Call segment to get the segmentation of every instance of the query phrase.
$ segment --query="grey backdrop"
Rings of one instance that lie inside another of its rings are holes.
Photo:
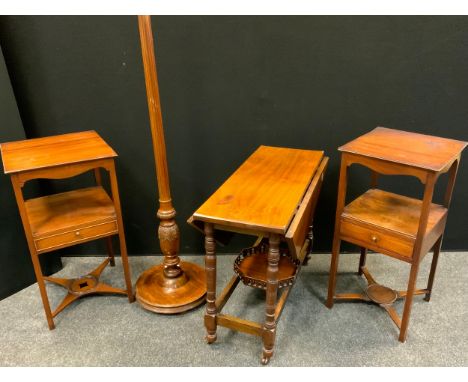
[[[468,17],[341,17],[177,17],[152,17],[172,192],[181,232],[181,253],[202,253],[202,237],[184,221],[242,162],[260,144],[325,150],[330,162],[316,217],[316,251],[330,251],[333,230],[339,162],[337,147],[379,125],[464,140],[468,140]],[[157,192],[136,16],[18,17],[0,18],[0,41],[26,136],[30,138],[90,129],[96,130],[119,154],[117,165],[128,247],[130,254],[159,253],[156,231]],[[443,249],[468,249],[467,224],[468,164],[462,161]],[[384,180],[386,189],[420,197],[423,189],[417,180],[395,177]],[[74,181],[42,182],[41,192],[55,192],[91,182],[91,177],[85,174]],[[10,185],[2,176],[0,190],[6,201],[1,214],[17,214]],[[350,197],[363,191],[368,185],[368,172],[354,169]],[[95,243],[69,248],[61,254],[92,254],[104,252],[104,246]],[[3,226],[0,241],[0,257],[17,256],[5,242]],[[21,229],[14,228],[14,238],[22,257],[26,249]],[[249,241],[239,238],[224,251],[234,252]],[[2,124],[2,132],[17,129],[11,124]],[[2,135],[3,140],[22,136]]]

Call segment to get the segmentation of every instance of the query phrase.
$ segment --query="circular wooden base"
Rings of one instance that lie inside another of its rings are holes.
[[[147,270],[141,274],[136,284],[136,298],[143,308],[153,312],[165,314],[172,314],[184,312],[197,307],[205,301],[206,289],[205,272],[202,268],[195,264],[181,261],[180,266],[184,273],[179,277],[172,279],[165,277],[163,272],[164,268],[163,264],[157,265]]]
[[[397,292],[390,288],[379,284],[372,284],[368,286],[366,293],[370,300],[378,304],[389,305],[393,303],[398,297]]]

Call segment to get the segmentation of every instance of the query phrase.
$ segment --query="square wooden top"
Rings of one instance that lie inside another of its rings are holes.
[[[467,142],[410,132],[403,131],[382,127],[378,127],[373,130],[344,145],[339,148],[340,151],[351,153],[373,158],[438,172],[442,170],[452,163],[466,146]]]
[[[193,215],[194,219],[232,227],[284,234],[288,227],[304,194],[324,155],[324,151],[316,151],[264,146],[260,146],[225,182]]]
[[[72,133],[54,136],[4,143],[0,144],[0,149],[2,156],[4,171],[7,174],[15,173],[50,167],[113,157],[117,156],[114,150],[94,131],[86,131],[84,132]]]

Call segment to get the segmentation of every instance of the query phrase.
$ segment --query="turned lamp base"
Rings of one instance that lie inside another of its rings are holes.
[[[185,312],[200,305],[205,301],[206,289],[206,281],[204,269],[195,264],[187,262],[181,262],[180,267],[183,271],[182,275],[172,279],[164,276],[164,264],[157,265],[145,271],[138,279],[136,285],[136,298],[143,308],[153,312],[164,314],[172,314]]]

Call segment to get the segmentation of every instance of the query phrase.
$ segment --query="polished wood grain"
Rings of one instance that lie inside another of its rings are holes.
[[[45,237],[69,231],[73,229],[78,229],[116,220],[116,214],[114,204],[106,192],[102,187],[92,187],[31,199],[26,201],[25,205],[31,227],[32,233],[35,238]]]
[[[458,157],[460,153],[466,146],[467,142],[427,135],[381,127],[378,127],[373,130],[344,145],[339,148],[340,151],[346,152],[368,157],[433,171],[442,171]]]
[[[85,189],[77,190],[26,200],[25,205],[36,249],[39,254],[66,247],[72,244],[77,244],[118,233],[117,218],[114,204],[102,187],[92,187]]]
[[[49,329],[55,329],[54,317],[78,298],[92,294],[122,294],[127,296],[130,302],[134,301],[127,254],[114,160],[116,154],[95,131],[82,132],[1,144],[5,171],[10,174],[14,192],[24,229]],[[43,276],[39,259],[40,254],[105,237],[109,257],[95,270],[89,274],[75,279],[61,279]],[[63,193],[24,200],[23,189],[25,183],[39,178],[52,179],[63,179],[75,176],[88,171],[94,172],[97,186]],[[119,289],[100,282],[99,276],[107,264],[115,265],[111,238],[114,234],[119,237],[126,289]],[[52,313],[45,286],[45,280],[67,288],[68,294]],[[111,197],[102,189],[101,167],[109,173],[111,188]]]
[[[79,163],[99,159],[116,157],[117,155],[113,149],[94,131],[81,132],[12,142],[2,143],[0,146],[5,174],[9,174],[40,169]]]
[[[422,204],[420,200],[389,192],[378,189],[370,189],[346,206],[342,213],[342,219],[348,219],[383,230],[389,231],[402,236],[415,239],[419,228],[419,222]],[[440,220],[444,218],[447,213],[447,209],[443,206],[431,203],[430,207],[426,232],[432,230]]]
[[[429,301],[433,286],[435,273],[461,153],[468,143],[454,140],[379,127],[341,147],[342,155],[335,225],[327,302],[329,308],[333,307],[334,300],[353,301],[372,301],[382,306],[400,330],[399,339],[403,343],[406,339],[414,295],[425,294],[425,299]],[[407,290],[396,292],[376,283],[365,266],[367,254],[367,248],[409,263],[410,268]],[[335,294],[341,239],[361,246],[361,252],[358,274],[364,275],[368,283],[367,295],[351,293],[343,294]],[[419,200],[376,189],[379,175],[404,175],[417,177],[424,186],[423,198]],[[349,167],[356,164],[369,168],[371,172],[371,189],[353,201],[345,207],[346,193]],[[427,289],[416,289],[416,283],[420,262],[432,248],[434,252]],[[434,189],[439,176],[445,172],[449,173],[443,205],[433,204]],[[395,298],[406,298],[401,320],[396,311],[391,305]]]
[[[184,274],[190,276],[190,282],[186,282],[181,285],[174,284],[176,287],[171,290],[168,287],[163,294],[155,295],[153,286],[168,285],[163,275],[164,268],[164,264],[158,264],[148,269],[141,274],[140,279],[138,301],[144,309],[157,313],[172,314],[181,313],[180,306],[183,305],[186,310],[192,309],[203,303],[205,299],[205,294],[200,295],[200,289],[205,291],[205,272],[202,268],[192,263],[181,261],[180,265],[184,270]],[[176,282],[180,280],[180,278],[173,281]]]
[[[312,220],[328,160],[321,151],[316,151],[260,146],[220,188],[188,219],[188,223],[198,230],[203,229],[205,236],[205,262],[207,289],[205,320],[206,340],[210,344],[217,340],[217,327],[221,326],[253,335],[261,336],[263,341],[262,364],[268,364],[274,352],[277,323],[280,317],[296,276],[310,249],[312,241]],[[237,259],[234,268],[238,275],[234,276],[216,300],[216,239],[223,243],[223,232],[235,232],[258,237],[253,247],[245,249]],[[266,289],[265,318],[262,324],[220,313],[241,279],[248,285]],[[280,248],[280,241],[287,242],[292,256],[287,258],[287,248]]]
[[[414,246],[418,230],[422,204],[420,200],[372,188],[345,207],[341,216],[341,224],[340,233],[343,239],[361,246],[365,245],[369,249],[408,261],[412,258]],[[425,246],[431,248],[442,232],[447,216],[447,208],[431,203],[426,230],[424,237]]]
[[[328,164],[328,158],[324,157],[317,170],[317,174],[322,174],[319,176],[315,176],[309,186],[299,207],[296,212],[292,221],[285,235],[286,242],[293,257],[297,259],[301,257],[302,248],[306,240],[312,234],[311,223],[313,215],[323,182],[323,178]]]
[[[136,298],[145,309],[158,313],[167,314],[180,313],[191,309],[201,304],[206,293],[204,282],[200,283],[199,279],[204,275],[203,269],[197,265],[185,262],[185,269],[178,256],[180,238],[179,229],[175,220],[176,212],[172,203],[166,153],[162,115],[159,93],[153,35],[150,16],[138,16],[138,22],[148,107],[159,197],[159,207],[157,215],[160,220],[158,235],[161,250],[164,256],[163,264],[159,266],[154,266],[140,275],[136,285]]]
[[[315,151],[265,146],[260,146],[193,215],[196,220],[221,224],[233,227],[266,230],[270,232],[284,234],[292,220],[297,207],[302,199],[323,157],[323,151]]]

